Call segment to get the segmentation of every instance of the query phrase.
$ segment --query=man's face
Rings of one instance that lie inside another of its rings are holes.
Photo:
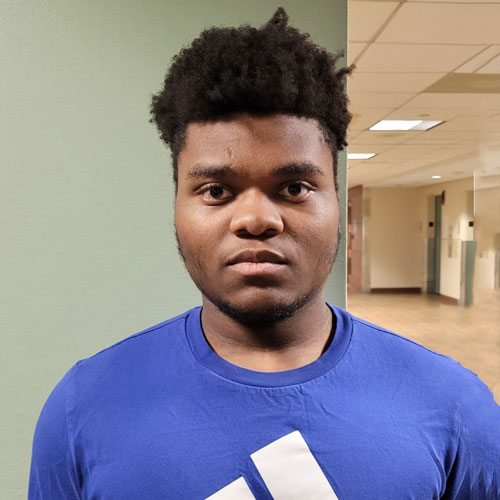
[[[339,216],[333,173],[333,157],[316,120],[278,114],[262,117],[241,114],[221,121],[206,123],[191,123],[187,128],[185,145],[178,158],[178,188],[176,197],[175,224],[179,250],[191,277],[204,296],[223,312],[242,322],[255,323],[284,319],[293,315],[295,311],[323,292],[325,282],[334,262],[338,240]]]

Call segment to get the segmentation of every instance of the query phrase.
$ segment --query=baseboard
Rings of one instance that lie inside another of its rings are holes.
[[[370,289],[370,293],[389,293],[394,294],[392,293],[411,294],[420,294],[422,293],[422,289],[418,287],[410,287],[406,288],[372,288]]]

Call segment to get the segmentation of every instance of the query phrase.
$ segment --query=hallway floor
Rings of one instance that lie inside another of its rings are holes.
[[[468,308],[441,303],[438,297],[430,295],[404,294],[349,294],[346,308],[353,315],[386,328],[411,339],[433,350],[450,356],[475,373],[486,383],[495,396],[496,401],[500,404],[500,292],[485,290],[475,296],[476,304]]]

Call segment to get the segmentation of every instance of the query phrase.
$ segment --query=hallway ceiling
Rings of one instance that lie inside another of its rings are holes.
[[[349,187],[361,184],[365,186],[419,186],[472,176],[475,170],[483,175],[500,174],[500,0],[439,0],[405,0],[401,1],[349,0],[348,59],[357,68],[347,84],[353,118],[349,128],[348,151],[352,153],[377,153],[370,161],[348,160]],[[383,119],[445,120],[442,124],[428,131],[394,132],[368,131],[369,127]],[[431,175],[442,175],[441,179],[434,181]]]

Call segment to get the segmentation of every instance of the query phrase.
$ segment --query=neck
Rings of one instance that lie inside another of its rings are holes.
[[[223,313],[203,295],[203,307],[201,319],[203,331],[207,341],[214,351],[222,358],[238,366],[256,371],[271,372],[295,369],[313,362],[327,349],[332,339],[333,316],[321,293],[298,310],[288,319],[255,327],[242,324]]]

